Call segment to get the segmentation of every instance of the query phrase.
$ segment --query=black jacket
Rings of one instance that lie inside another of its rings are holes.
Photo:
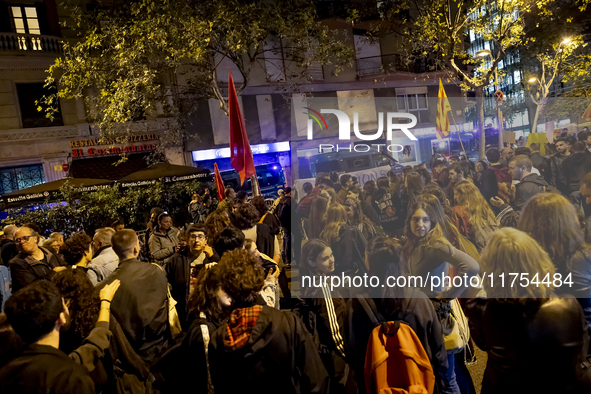
[[[71,360],[65,353],[50,346],[45,345],[31,344],[20,355],[0,369],[0,393],[11,393],[28,394],[26,393],[86,394],[95,392],[95,386],[87,369]]]
[[[563,172],[565,176],[568,193],[566,194],[568,195],[579,190],[580,180],[586,175],[591,172],[591,156],[582,152],[576,152],[567,157],[562,163]]]
[[[269,226],[271,230],[271,234],[275,235],[279,234],[281,226],[281,224],[278,218],[273,213],[269,211],[270,212],[267,212],[263,219],[262,223],[267,225]]]
[[[166,390],[165,392],[176,393],[183,393],[188,391],[187,388],[191,388],[190,392],[197,394],[208,394],[207,372],[207,368],[202,325],[207,326],[208,334],[211,336],[225,321],[196,316],[182,341],[177,339],[177,343],[169,349],[166,352],[154,365],[153,369],[158,371],[164,379]]]
[[[498,183],[495,170],[490,167],[483,171],[480,180],[480,190],[482,194],[486,201],[490,204],[490,199],[493,197],[498,196]],[[498,168],[502,168],[499,165]]]
[[[529,199],[535,195],[547,191],[548,183],[544,180],[543,176],[535,174],[529,174],[521,179],[520,183],[517,184],[516,187],[515,199],[513,203],[514,209],[518,211],[522,208]]]
[[[581,390],[577,388],[577,378],[580,362],[584,360],[587,350],[588,342],[587,325],[580,306],[575,298],[551,298],[547,300],[529,299],[503,301],[495,299],[471,299],[466,302],[465,313],[469,320],[471,337],[479,348],[488,352],[488,360],[482,385],[482,394],[497,393],[558,393],[589,392],[589,389]]]
[[[66,265],[64,262],[46,248],[40,247],[46,258],[47,262],[35,260],[32,256],[25,253],[20,253],[15,257],[11,259],[9,263],[12,279],[12,291],[13,293],[33,282],[40,279],[50,279],[54,274],[53,268]]]
[[[183,328],[185,331],[188,327],[186,319],[187,315],[187,304],[189,297],[191,270],[190,265],[195,259],[189,256],[188,250],[174,254],[167,262],[165,267],[167,274],[168,282],[171,286],[171,294],[177,303],[176,308]],[[202,264],[195,267],[196,270],[195,275],[207,264],[219,261],[219,256],[215,253],[210,257],[205,254]]]
[[[0,241],[0,248],[1,252],[0,254],[1,264],[8,266],[10,260],[18,254],[17,244],[13,240],[7,239],[3,239],[5,240]]]
[[[111,312],[117,319],[130,344],[139,356],[148,363],[165,348],[170,337],[170,327],[168,321],[168,302],[167,298],[168,286],[166,275],[163,269],[156,265],[132,259],[128,259],[120,262],[119,266],[108,278],[97,285],[96,291],[98,291],[118,278],[121,284],[111,303]]]
[[[560,153],[556,153],[550,157],[548,161],[550,174],[549,179],[549,184],[556,187],[563,193],[567,194],[567,182],[566,178],[565,173],[562,166],[563,162],[570,156],[566,156]]]
[[[323,393],[327,374],[311,336],[297,316],[290,312],[277,310],[264,305],[244,346],[236,350],[226,347],[225,340],[229,339],[227,325],[223,325],[211,335],[210,350],[210,362],[213,381],[216,393],[247,393],[268,394],[283,393],[287,394],[304,393]]]
[[[548,169],[547,159],[546,158],[542,156],[540,152],[533,152],[530,158],[532,162],[533,167],[535,167],[539,171],[541,175],[545,176]]]

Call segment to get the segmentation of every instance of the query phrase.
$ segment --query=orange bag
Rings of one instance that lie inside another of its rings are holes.
[[[420,341],[411,327],[398,321],[383,323],[374,328],[368,342],[365,363],[365,380],[367,393],[382,394],[390,393],[427,394],[433,394],[435,378],[430,361]]]

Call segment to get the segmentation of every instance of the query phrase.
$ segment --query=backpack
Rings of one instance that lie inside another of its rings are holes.
[[[11,296],[12,282],[10,270],[7,266],[0,265],[0,312],[4,312],[4,305],[8,298]]]
[[[375,313],[364,298],[358,298],[361,304],[376,327],[372,331],[367,347],[365,362],[365,381],[367,393],[420,394],[433,392],[435,384],[435,378],[430,361],[419,339],[410,326],[400,321],[393,321],[387,322],[380,316]]]

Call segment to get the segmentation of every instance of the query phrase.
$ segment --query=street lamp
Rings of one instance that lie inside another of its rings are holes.
[[[503,131],[502,116],[498,100],[497,102],[497,119],[499,127],[499,148],[503,150],[503,134],[502,136]],[[490,56],[491,62],[495,62],[491,51],[485,49],[477,52],[475,56],[482,57]],[[499,91],[497,68],[495,68],[495,91]]]

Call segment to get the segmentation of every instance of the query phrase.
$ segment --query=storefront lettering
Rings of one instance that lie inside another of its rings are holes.
[[[151,144],[147,144],[143,145],[133,145],[122,147],[115,147],[100,149],[102,148],[87,148],[86,153],[81,149],[72,149],[72,158],[78,158],[88,156],[92,157],[99,156],[111,155],[124,153],[139,152],[144,152],[151,151],[155,150],[155,145]]]
[[[75,148],[105,145],[113,145],[118,142],[114,140],[94,139],[87,139],[85,140],[78,140],[70,141],[70,147]],[[147,141],[158,140],[158,136],[155,134],[144,134],[142,135],[133,135],[128,137],[126,142],[138,142]]]

